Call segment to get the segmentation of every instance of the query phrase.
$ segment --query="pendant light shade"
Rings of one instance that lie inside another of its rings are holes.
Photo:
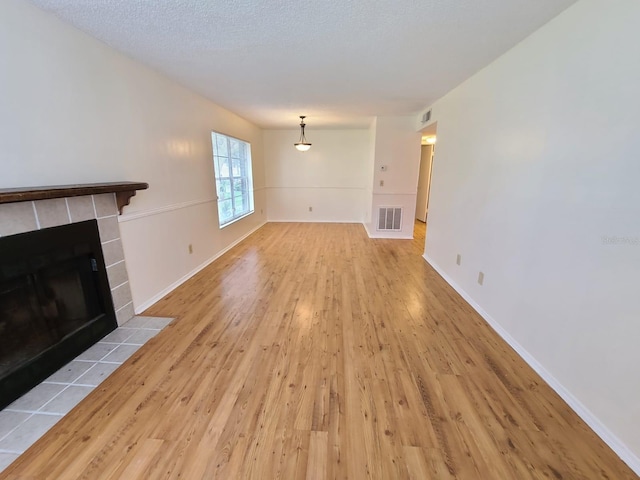
[[[300,116],[301,121],[300,126],[301,130],[299,142],[295,143],[294,145],[296,149],[302,152],[309,150],[311,147],[311,143],[308,143],[305,136],[305,130],[304,132],[305,127],[304,118],[307,118],[304,116]]]

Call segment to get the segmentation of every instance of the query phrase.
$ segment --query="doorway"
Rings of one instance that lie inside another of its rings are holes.
[[[429,200],[431,187],[433,165],[437,136],[436,138],[437,121],[421,131],[421,155],[418,182],[417,183],[416,208],[416,220],[423,223],[428,223]]]
[[[421,155],[419,172],[417,182],[416,204],[414,224],[414,238],[417,236],[424,238],[425,244],[426,241],[429,207],[433,167],[436,144],[437,121],[435,122],[420,131],[422,135],[421,140]]]
[[[434,144],[426,143],[423,136],[423,143],[421,147],[421,155],[416,202],[416,220],[426,224],[427,221],[428,209],[432,167],[433,158]]]

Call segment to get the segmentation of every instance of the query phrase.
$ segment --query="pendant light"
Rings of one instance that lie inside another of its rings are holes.
[[[304,152],[310,149],[312,144],[307,142],[304,131],[305,127],[304,118],[305,120],[306,116],[300,116],[301,121],[300,126],[301,130],[299,142],[295,143],[294,145],[296,149],[302,152]]]

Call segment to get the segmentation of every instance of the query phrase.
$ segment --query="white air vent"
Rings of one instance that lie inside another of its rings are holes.
[[[379,212],[378,231],[401,231],[402,225],[402,207],[380,207]]]
[[[423,124],[429,122],[431,118],[431,110],[430,110],[423,114],[422,119],[423,120],[421,120]]]

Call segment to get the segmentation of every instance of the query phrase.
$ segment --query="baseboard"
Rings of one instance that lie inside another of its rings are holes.
[[[263,222],[239,238],[207,260],[164,289],[160,292],[141,304],[136,306],[134,310],[136,314],[140,314],[186,281],[205,268],[231,249],[267,223],[268,222]]]
[[[585,406],[524,348],[494,319],[479,305],[428,256],[424,253],[423,257],[436,271],[491,327],[508,344],[513,348],[516,352],[574,411],[636,474],[640,475],[640,458],[633,452],[614,434]]]
[[[292,219],[288,218],[286,219],[282,219],[268,218],[267,222],[272,223],[324,223],[347,224],[357,224],[362,222],[359,220],[339,220],[331,219],[327,220],[315,219],[311,220],[307,219],[304,220],[300,219]]]
[[[369,238],[374,239],[391,239],[412,240],[414,236],[395,236],[392,234],[386,234],[377,232],[373,234],[369,229],[366,223],[363,222],[362,224],[364,227],[367,234]]]
[[[372,235],[367,232],[369,234],[369,238],[372,239],[377,239],[406,240],[413,240],[413,236],[394,236],[376,235]]]
[[[366,222],[362,222],[363,227],[364,227],[367,234],[369,238],[373,238],[372,237],[371,233]]]

